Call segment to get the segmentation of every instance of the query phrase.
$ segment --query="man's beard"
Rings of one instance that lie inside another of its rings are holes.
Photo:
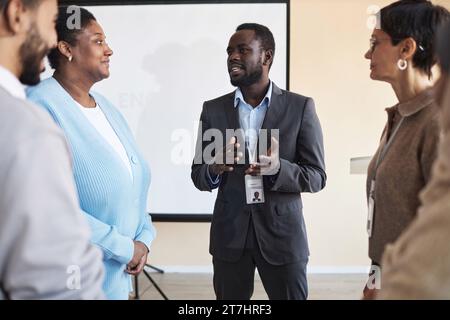
[[[36,23],[32,23],[34,24],[30,27],[26,41],[22,45],[20,49],[19,54],[20,60],[22,64],[22,73],[18,79],[25,85],[37,85],[40,81],[40,75],[42,72],[41,65],[42,61],[48,53],[49,49],[48,47],[44,45],[44,42],[38,31]]]
[[[236,80],[231,79],[231,84],[236,87],[247,87],[256,83],[261,79],[263,72],[262,64],[258,64],[258,65],[254,71],[248,75]]]

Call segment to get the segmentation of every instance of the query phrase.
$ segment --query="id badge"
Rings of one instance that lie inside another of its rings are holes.
[[[245,175],[245,187],[247,204],[253,204],[264,203],[264,198],[263,177],[261,176],[257,176]]]
[[[374,217],[375,203],[375,198],[374,194],[375,190],[375,180],[372,180],[369,194],[368,205],[368,212],[367,227],[367,231],[369,238],[372,236],[373,224]]]

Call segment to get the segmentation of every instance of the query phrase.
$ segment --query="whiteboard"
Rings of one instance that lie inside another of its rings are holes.
[[[194,187],[190,176],[199,119],[203,102],[230,92],[234,90],[229,81],[226,62],[226,49],[229,39],[238,25],[245,22],[255,22],[268,26],[274,35],[276,46],[275,58],[269,77],[281,88],[286,88],[288,35],[287,24],[287,3],[211,3],[207,4],[147,5],[116,5],[86,6],[94,15],[104,30],[109,44],[114,52],[110,65],[111,77],[95,85],[93,89],[107,97],[124,115],[151,170],[151,182],[148,199],[148,211],[152,213],[183,214],[212,214],[216,193],[201,192]],[[46,77],[52,73],[48,69]]]

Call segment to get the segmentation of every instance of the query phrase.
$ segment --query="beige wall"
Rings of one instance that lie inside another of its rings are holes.
[[[304,214],[307,225],[311,251],[310,270],[314,271],[351,272],[362,270],[369,262],[367,254],[365,187],[365,175],[349,175],[349,158],[370,155],[375,151],[386,117],[383,109],[396,103],[395,97],[389,85],[369,80],[369,62],[362,57],[368,48],[368,42],[371,32],[367,26],[367,8],[371,5],[384,6],[392,1],[370,0],[291,0],[291,43],[290,90],[294,91],[314,98],[324,133],[328,181],[326,189],[318,194],[304,195]],[[199,267],[210,268],[211,258],[208,252],[209,224],[181,223],[157,223],[158,236],[152,248],[151,263],[172,270],[200,270]],[[433,1],[450,8],[450,0]]]

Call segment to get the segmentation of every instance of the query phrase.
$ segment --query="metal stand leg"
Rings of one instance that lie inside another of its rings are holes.
[[[134,276],[134,287],[135,287],[134,289],[135,293],[134,298],[135,300],[139,300],[140,299],[139,290],[138,280],[138,276]]]
[[[159,293],[160,293],[164,300],[169,300],[168,298],[162,290],[156,283],[147,271],[144,268],[143,272],[144,274],[150,281],[154,286]]]
[[[146,266],[158,272],[159,273],[164,273],[164,270],[161,269],[149,264],[146,264]]]
[[[147,271],[144,268],[143,272],[144,274],[153,285],[159,293],[160,293],[164,300],[169,300],[168,298],[162,290],[157,284]],[[135,299],[138,300],[140,299],[138,281],[138,276],[135,276],[134,280],[135,288]],[[146,266],[158,272],[159,273],[164,273],[164,270],[163,270],[152,265],[146,264]]]

